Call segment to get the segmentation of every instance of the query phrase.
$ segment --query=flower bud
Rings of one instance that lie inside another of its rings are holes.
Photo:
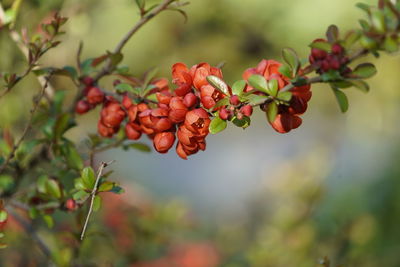
[[[175,141],[175,135],[171,132],[160,132],[162,133],[157,133],[154,138],[153,143],[156,150],[160,153],[166,153],[173,145]]]
[[[138,140],[141,136],[141,128],[138,124],[132,123],[127,123],[125,127],[125,133],[127,138],[131,140]]]
[[[197,105],[198,101],[198,99],[195,94],[191,93],[187,93],[189,94],[186,94],[183,100],[183,104],[187,107],[190,108],[196,105]]]
[[[104,93],[97,87],[90,87],[87,93],[87,99],[90,104],[99,104],[103,102],[104,98]]]
[[[101,136],[105,137],[110,138],[118,131],[118,128],[113,128],[105,126],[100,120],[98,123],[98,132]]]

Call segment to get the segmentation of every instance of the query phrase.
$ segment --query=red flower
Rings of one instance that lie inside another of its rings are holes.
[[[111,138],[119,129],[119,127],[114,128],[105,126],[101,121],[102,120],[99,120],[98,125],[98,131],[100,135],[104,137]]]
[[[208,85],[208,81],[206,80],[207,76],[213,75],[222,78],[222,73],[221,69],[215,67],[211,67],[208,63],[201,63],[191,67],[190,72],[191,77],[192,75],[193,81],[193,86],[198,90],[200,90],[202,86]]]
[[[172,97],[169,104],[170,111],[168,116],[170,120],[174,123],[179,123],[183,121],[184,121],[186,114],[188,111],[188,110],[187,106],[183,103],[183,99],[180,97]]]
[[[125,127],[125,133],[128,139],[133,140],[137,140],[141,137],[142,133],[141,134],[141,129],[140,125],[136,124],[137,123],[129,122],[131,123],[127,123]]]
[[[173,145],[175,141],[175,137],[174,133],[170,132],[160,132],[162,133],[157,133],[154,137],[153,142],[155,149],[160,153],[167,153],[168,151]]]
[[[190,92],[191,90],[193,80],[191,74],[190,76],[189,70],[185,64],[181,63],[177,63],[172,66],[172,71],[173,83],[177,85],[179,87],[174,90],[174,91],[177,96],[183,96]]]
[[[212,86],[207,84],[207,85],[201,87],[200,92],[201,100],[202,104],[205,108],[210,109],[214,107],[218,101],[225,97],[225,95],[218,90],[216,89]]]
[[[209,131],[208,129],[211,121],[207,112],[202,108],[198,108],[190,111],[187,113],[185,119],[184,124],[187,129],[197,135],[199,135],[203,136],[207,135]]]

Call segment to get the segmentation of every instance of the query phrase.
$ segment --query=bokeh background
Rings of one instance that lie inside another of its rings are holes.
[[[355,89],[347,89],[351,107],[345,115],[340,112],[331,90],[326,86],[313,85],[313,96],[300,128],[284,135],[276,133],[267,123],[263,114],[255,112],[251,127],[245,130],[234,127],[207,139],[207,150],[182,161],[173,151],[165,155],[135,151],[112,150],[99,156],[96,161],[115,159],[113,178],[124,186],[126,193],[120,197],[110,198],[104,206],[104,214],[96,216],[92,227],[100,230],[106,237],[93,236],[83,247],[80,256],[84,264],[126,266],[169,266],[174,259],[186,267],[229,266],[315,266],[323,256],[329,257],[333,266],[400,266],[400,138],[400,104],[400,62],[398,56],[382,55],[379,60],[370,58],[377,66],[379,73],[370,80],[371,92],[366,95]],[[307,57],[311,40],[324,36],[326,28],[334,22],[343,31],[357,26],[362,12],[353,6],[358,0],[193,0],[185,9],[189,18],[185,24],[183,17],[172,11],[161,14],[137,33],[126,47],[123,63],[138,75],[155,66],[160,69],[160,75],[170,78],[170,68],[176,61],[191,65],[206,61],[214,65],[225,61],[224,74],[227,81],[237,81],[246,68],[254,66],[263,58],[281,60],[280,51],[283,47],[292,47],[303,57]],[[113,48],[138,18],[134,0],[25,0],[17,26],[26,25],[32,30],[50,11],[59,10],[69,18],[62,44],[42,61],[43,65],[73,65],[80,40],[84,43],[83,57],[95,57]],[[28,112],[30,99],[37,85],[32,77],[19,85],[0,106],[0,127],[24,125],[21,117]],[[0,70],[23,69],[24,60],[5,34],[0,31]],[[95,131],[97,115],[93,112],[78,119],[82,126],[67,133],[71,139],[82,142],[87,134]],[[11,266],[22,259],[20,254],[26,243],[21,242],[0,253],[0,265]],[[61,262],[70,262],[72,253],[67,245],[57,244],[53,236],[42,232],[60,253]],[[76,89],[67,80],[59,79],[56,86],[73,95]],[[112,81],[105,79],[101,85],[109,88]],[[364,0],[365,4],[376,4],[371,0]],[[15,241],[25,238],[15,234]],[[13,1],[1,0],[6,6]],[[60,214],[60,221],[68,220]]]

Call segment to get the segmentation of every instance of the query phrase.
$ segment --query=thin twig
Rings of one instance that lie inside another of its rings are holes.
[[[177,0],[165,0],[155,8],[149,13],[146,15],[141,17],[141,18],[128,32],[117,45],[112,53],[116,54],[120,53],[124,47],[133,35],[145,24],[150,20],[161,12],[167,9],[170,4],[176,1]],[[111,60],[108,60],[106,65],[97,75],[93,80],[97,81],[104,76],[108,74],[113,70],[114,66],[112,66]]]
[[[29,60],[29,50],[22,40],[22,39],[19,33],[15,30],[11,28],[10,30],[9,28],[9,34],[14,43],[15,43],[26,59]],[[41,76],[36,76],[41,86],[44,87],[47,82],[47,84],[45,93],[48,98],[51,99],[54,97],[54,93],[55,91],[53,87],[48,82],[45,77]],[[4,21],[4,19],[5,13],[1,3],[0,4],[0,21]],[[27,76],[30,72],[34,66],[30,66],[27,72],[21,77],[23,77]],[[2,93],[1,97],[0,98],[12,90],[6,88]]]
[[[93,210],[93,206],[95,197],[97,194],[98,187],[99,181],[102,175],[104,168],[105,168],[114,162],[114,160],[107,163],[106,162],[102,162],[98,170],[96,180],[91,193],[91,199],[88,212],[82,231],[80,238],[82,240],[83,240],[91,214]]]
[[[34,103],[32,108],[30,112],[30,116],[28,120],[28,122],[24,129],[20,138],[14,145],[11,151],[4,162],[3,163],[0,167],[0,173],[2,173],[7,166],[14,157],[16,151],[19,147],[25,138],[32,126],[34,114],[35,114],[37,109],[39,106],[40,102],[44,95],[47,87],[48,87],[50,77],[47,77],[45,83],[40,92],[38,97],[34,100]]]
[[[40,237],[37,233],[33,226],[28,222],[25,219],[12,209],[7,209],[7,210],[12,216],[22,227],[32,238],[35,241],[39,248],[46,257],[50,260],[52,259],[52,254],[50,249]]]

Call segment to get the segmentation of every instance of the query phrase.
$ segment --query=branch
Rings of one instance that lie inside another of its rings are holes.
[[[83,240],[91,214],[93,210],[93,206],[95,197],[97,193],[98,188],[98,184],[103,172],[104,168],[105,168],[114,162],[114,160],[107,163],[106,162],[102,162],[99,168],[97,173],[97,177],[91,193],[91,199],[88,213],[83,227],[82,232],[80,237],[81,241]]]
[[[28,133],[32,126],[34,114],[35,114],[40,102],[44,95],[47,87],[48,87],[50,77],[46,77],[48,78],[45,78],[45,83],[40,92],[39,95],[35,101],[34,99],[34,104],[30,112],[30,116],[28,120],[28,122],[23,131],[22,135],[19,140],[15,143],[11,151],[3,163],[0,167],[0,173],[2,173],[10,162],[14,157],[16,151],[23,141]]]
[[[165,0],[161,3],[149,13],[141,18],[129,31],[117,45],[113,52],[115,54],[117,54],[121,52],[124,47],[133,35],[144,25],[150,20],[157,15],[163,11],[167,9],[170,4],[176,1],[177,0]],[[110,72],[116,67],[111,65],[111,60],[108,60],[108,61],[106,65],[98,74],[94,79],[96,82],[104,76],[110,73]]]
[[[29,60],[29,51],[25,44],[22,41],[22,39],[19,33],[13,29],[9,29],[9,34],[14,43],[15,43],[26,59]],[[48,82],[45,77],[41,76],[36,76],[38,81],[42,87],[45,87],[45,84],[47,84],[45,93],[48,98],[51,99],[54,97],[54,89]],[[4,17],[5,15],[4,10],[1,3],[0,4],[0,21],[4,21]],[[22,78],[28,75],[31,71],[33,67],[34,66],[30,66],[27,71],[23,74],[21,78]],[[0,98],[7,94],[10,90],[12,88],[7,88],[1,93]]]
[[[52,256],[51,250],[49,248],[36,232],[32,225],[28,222],[21,216],[18,213],[11,209],[6,210],[13,216],[13,217],[22,227],[31,237],[36,243],[44,255],[50,260],[51,260]]]

